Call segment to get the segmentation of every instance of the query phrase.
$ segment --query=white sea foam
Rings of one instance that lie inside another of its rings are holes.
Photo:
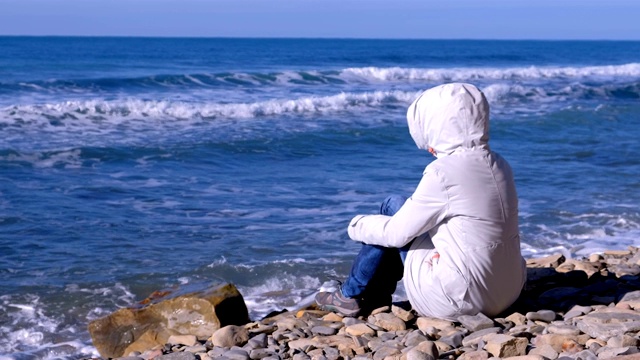
[[[620,65],[574,67],[545,67],[537,66],[506,68],[438,68],[434,69],[424,68],[410,68],[392,67],[388,68],[372,67],[350,68],[342,70],[341,77],[348,79],[355,79],[385,81],[401,81],[412,80],[446,82],[451,81],[496,80],[529,79],[573,78],[603,76],[612,77],[635,77],[640,76],[640,63],[631,63]]]
[[[249,310],[251,319],[260,319],[270,312],[285,309],[291,310],[297,308],[320,288],[321,283],[318,278],[309,276],[298,276],[285,273],[265,280],[260,285],[252,287],[240,287],[239,290],[241,292]]]

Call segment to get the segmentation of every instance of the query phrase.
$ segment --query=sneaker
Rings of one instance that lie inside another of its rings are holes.
[[[357,299],[348,298],[342,295],[340,288],[332,292],[319,292],[315,297],[315,301],[322,310],[336,312],[344,316],[351,317],[357,316],[361,309]]]

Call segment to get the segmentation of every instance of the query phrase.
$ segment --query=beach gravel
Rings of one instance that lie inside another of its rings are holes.
[[[488,317],[483,314],[459,317],[456,322],[420,316],[411,310],[407,302],[399,303],[356,318],[319,310],[313,307],[286,312],[241,326],[231,326],[218,330],[206,341],[198,340],[191,336],[173,337],[170,344],[127,355],[118,359],[169,360],[257,359],[332,360],[344,359],[401,360],[425,360],[446,359],[477,360],[507,358],[518,360],[599,360],[603,359],[640,360],[640,279],[635,269],[640,258],[637,247],[621,251],[609,251],[579,259],[567,259],[558,254],[545,258],[528,261],[529,279],[521,296],[511,308],[496,317]]]

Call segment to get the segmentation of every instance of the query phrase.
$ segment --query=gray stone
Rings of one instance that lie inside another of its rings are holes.
[[[461,346],[463,342],[464,336],[464,332],[460,331],[458,331],[450,335],[443,337],[442,337],[438,340],[449,345],[454,348]]]
[[[537,347],[534,348],[530,350],[529,354],[534,355],[539,355],[550,360],[554,360],[558,358],[558,353],[552,346],[548,344],[544,344],[544,345]]]
[[[568,335],[579,335],[581,331],[576,327],[571,325],[561,324],[555,325],[557,324],[552,324],[547,327],[548,332],[553,334]]]
[[[386,357],[401,354],[401,352],[398,348],[394,347],[385,346],[375,351],[373,355],[373,359],[376,360],[384,360]]]
[[[207,348],[203,345],[195,345],[193,346],[188,346],[184,348],[184,351],[187,351],[195,354],[200,353],[205,353],[207,352]]]
[[[485,315],[481,313],[477,313],[479,314],[473,316],[469,315],[463,315],[458,317],[458,321],[466,328],[470,331],[473,332],[484,329],[489,328],[494,326],[494,322],[489,318]]]
[[[436,359],[432,356],[426,353],[416,349],[412,349],[406,353],[406,360],[434,360]]]
[[[533,312],[529,312],[525,315],[527,319],[531,320],[532,321],[541,321],[549,323],[556,319],[556,314],[554,311],[548,310],[538,310],[540,311]]]
[[[249,334],[247,329],[241,326],[232,325],[228,325],[215,331],[211,337],[211,341],[214,346],[226,347],[229,348],[233,346],[241,346],[245,344],[249,339]]]
[[[228,358],[230,360],[248,360],[250,359],[249,355],[245,350],[234,348],[224,353],[223,356],[224,357]]]
[[[487,351],[483,350],[478,350],[474,351],[471,351],[463,353],[458,359],[461,360],[485,360],[489,359],[490,354]]]
[[[338,330],[338,329],[326,326],[315,326],[310,329],[310,330],[313,334],[318,335],[324,335],[324,336],[337,334]]]
[[[591,312],[592,308],[589,306],[585,306],[575,305],[563,316],[564,320],[569,320],[579,316],[581,316]]]
[[[176,352],[174,353],[169,353],[169,354],[156,357],[155,360],[196,360],[196,356],[192,353],[188,352]]]
[[[405,346],[410,347],[415,346],[424,341],[428,340],[429,339],[425,336],[419,331],[414,331],[408,334],[407,334],[403,340]]]
[[[491,334],[495,334],[499,333],[501,329],[497,327],[493,327],[477,331],[467,335],[462,341],[462,345],[466,347],[475,347],[482,338],[484,336]],[[458,347],[459,346],[453,346]]]
[[[310,358],[307,354],[303,353],[298,353],[293,355],[293,360],[310,360]]]
[[[637,354],[639,350],[637,347],[630,347],[612,348],[607,346],[601,348],[597,351],[597,355],[598,359],[608,359],[622,355],[626,355]]]
[[[627,305],[634,309],[640,309],[640,290],[636,291],[629,292],[623,295],[618,304],[619,305],[623,305],[621,304]]]
[[[432,341],[427,340],[422,342],[414,347],[413,349],[420,351],[434,358],[434,359],[438,359],[439,357],[439,349],[436,343]]]
[[[267,347],[268,343],[268,338],[266,334],[265,333],[261,333],[249,339],[245,347],[249,349],[249,350],[254,349],[263,348]]]
[[[598,312],[593,312],[584,316],[581,321],[577,323],[577,327],[582,331],[592,337],[605,340],[613,336],[622,335],[628,332],[635,332],[640,331],[640,315],[635,311],[612,308],[605,308]]]
[[[594,353],[589,350],[584,350],[572,355],[574,356],[571,357],[576,360],[598,360],[598,357]]]
[[[637,346],[639,345],[638,341],[639,340],[634,337],[627,335],[618,335],[612,337],[608,339],[607,344],[606,346],[611,347],[622,347]]]
[[[340,356],[339,350],[335,348],[331,347],[329,347],[324,349],[325,356],[330,360],[335,360],[339,358]]]
[[[249,356],[252,360],[267,358],[265,357],[272,356],[277,356],[277,353],[269,349],[265,349],[264,348],[260,349],[254,349],[250,351]]]

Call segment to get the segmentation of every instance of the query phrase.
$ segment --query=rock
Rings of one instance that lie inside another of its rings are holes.
[[[310,329],[310,330],[313,334],[320,335],[335,335],[338,331],[338,329],[326,326],[315,326]]]
[[[417,349],[412,349],[406,353],[406,360],[434,360],[436,359],[432,356],[428,354]]]
[[[545,345],[549,345],[558,353],[564,352],[563,344],[569,341],[576,342],[577,338],[576,336],[567,335],[549,334],[540,334],[532,341],[536,347],[541,347]]]
[[[489,318],[485,315],[479,312],[476,316],[467,315],[463,315],[458,317],[458,321],[465,327],[472,332],[492,327],[494,326],[494,322]]]
[[[466,352],[461,355],[458,359],[461,360],[485,360],[489,359],[490,354],[486,351],[482,350],[478,350],[476,351]]]
[[[388,331],[393,331],[404,330],[406,329],[406,325],[404,321],[391,313],[380,313],[372,316],[371,322],[375,325],[378,326]]]
[[[405,345],[405,346],[410,347],[416,346],[417,345],[424,341],[425,341],[429,339],[419,331],[412,331],[411,333],[407,334],[403,340]]]
[[[624,357],[624,358],[628,360],[634,359],[640,359],[640,354],[638,354],[638,347],[626,347],[618,348],[602,347],[597,353],[598,359],[606,359],[615,358],[616,360],[620,360],[623,358],[619,355],[628,355]],[[637,355],[631,355],[635,353]]]
[[[229,325],[215,331],[211,337],[211,341],[213,345],[221,347],[228,348],[235,346],[241,346],[248,342],[249,334],[247,329],[243,327],[234,325]]]
[[[623,295],[618,304],[619,305],[628,305],[630,308],[640,310],[640,290],[636,291],[629,292]]]
[[[169,353],[169,354],[156,357],[154,360],[196,360],[196,356],[192,353],[188,352],[176,352],[174,353]]]
[[[545,358],[550,360],[554,360],[558,358],[558,353],[551,345],[545,344],[544,345],[531,349],[529,353],[531,355],[539,355]]]
[[[435,342],[426,340],[422,342],[416,346],[415,345],[414,349],[424,353],[434,358],[434,359],[438,359],[439,357],[439,350]]]
[[[564,320],[569,320],[575,317],[587,314],[588,313],[592,310],[591,306],[585,306],[575,305],[563,316]]]
[[[115,358],[134,351],[145,351],[157,345],[164,345],[171,335],[194,335],[198,338],[205,339],[222,326],[232,324],[241,325],[249,322],[248,312],[242,296],[232,283],[205,287],[199,285],[192,285],[169,291],[157,292],[141,302],[137,308],[123,308],[109,315],[91,322],[88,327],[94,346],[103,358]]]
[[[449,335],[441,337],[439,341],[449,345],[454,348],[461,346],[463,343],[464,333],[461,331],[457,331]]]
[[[631,251],[627,250],[607,250],[604,252],[605,258],[606,256],[617,257],[622,257],[631,255]]]
[[[502,358],[525,355],[528,342],[527,338],[518,338],[502,334],[494,334],[486,337],[486,344],[484,348],[486,350],[494,356]]]
[[[359,336],[364,335],[368,335],[372,336],[375,335],[375,331],[365,323],[360,323],[352,325],[346,327],[345,331],[348,335]]]
[[[462,345],[466,347],[472,346],[470,347],[476,346],[483,337],[492,334],[496,334],[500,332],[500,328],[496,327],[491,328],[483,329],[472,333],[466,336],[462,341]]]
[[[250,338],[244,348],[253,349],[266,348],[268,345],[268,339],[266,334],[265,333],[261,333],[257,335]]]
[[[306,322],[302,320],[294,318],[283,318],[276,321],[276,325],[279,330],[288,330],[290,331],[295,329],[296,328],[303,328],[307,326]]]
[[[323,316],[322,318],[324,321],[335,322],[343,322],[341,321],[345,318],[337,314],[332,312]]]
[[[401,352],[398,348],[394,347],[387,346],[383,346],[383,347],[377,350],[373,355],[373,359],[376,360],[383,360],[388,357],[401,354]]]
[[[223,354],[223,357],[228,359],[229,360],[249,360],[250,358],[248,353],[244,350],[237,348],[233,348],[235,349],[231,349]]]
[[[622,335],[628,332],[635,332],[640,331],[640,314],[634,311],[615,308],[605,308],[600,311],[590,313],[584,316],[581,321],[576,324],[580,330],[594,338],[606,340],[613,336]]]
[[[453,323],[449,321],[435,318],[427,317],[420,317],[416,320],[416,324],[418,327],[418,329],[424,332],[427,328],[432,327],[437,328],[435,329],[441,330],[447,328],[453,328]]]
[[[416,317],[411,312],[404,309],[398,306],[394,305],[392,305],[391,310],[394,315],[406,322],[413,320]]]
[[[556,319],[556,314],[554,311],[548,310],[538,310],[540,311],[533,312],[529,312],[526,314],[526,318],[532,321],[541,321],[549,323]]]
[[[548,333],[564,335],[576,335],[576,336],[580,334],[580,330],[574,326],[569,325],[565,324],[552,324],[547,327],[547,329]]]
[[[638,340],[634,337],[627,335],[619,335],[611,337],[607,340],[606,346],[611,347],[621,347],[638,346],[639,344]]]
[[[192,335],[171,335],[168,339],[166,343],[173,345],[180,345],[193,346],[197,344],[197,340],[196,336]]]
[[[541,268],[557,268],[561,264],[565,262],[565,258],[561,253],[557,253],[546,257],[529,259],[526,262],[528,267]]]
[[[527,318],[523,315],[517,312],[514,313],[506,317],[505,319],[514,323],[514,325],[524,325],[526,322]]]

